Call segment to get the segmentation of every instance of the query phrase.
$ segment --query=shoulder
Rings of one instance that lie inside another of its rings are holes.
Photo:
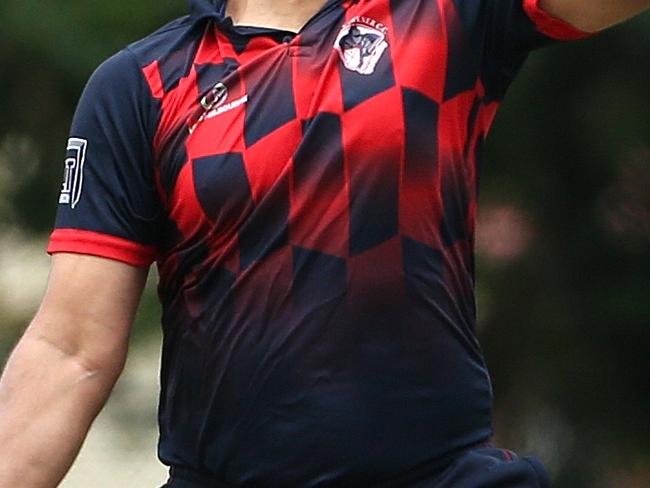
[[[102,62],[89,78],[77,107],[73,121],[73,130],[90,132],[94,129],[104,131],[111,126],[111,121],[120,120],[121,127],[128,128],[132,134],[140,131],[140,127],[144,127],[150,140],[159,120],[163,84],[159,80],[173,77],[178,70],[168,68],[179,59],[178,52],[187,46],[197,44],[202,36],[202,28],[195,28],[188,16],[183,16],[167,24],[145,37],[128,45]]]
[[[162,27],[145,38],[127,46],[125,50],[132,54],[141,70],[145,75],[152,89],[156,91],[155,85],[158,81],[162,84],[161,91],[166,92],[184,76],[191,65],[206,28],[206,24],[202,22],[194,22],[190,16],[183,16]]]
[[[196,46],[202,37],[202,28],[195,28],[188,15],[174,20],[145,37],[128,45],[101,63],[90,78],[85,91],[92,91],[95,95],[112,93],[120,98],[136,95],[141,97],[146,94],[155,95],[155,87],[152,82],[150,72],[154,69],[166,78],[173,78],[178,70],[173,67],[185,58],[180,53]]]
[[[140,67],[144,67],[155,61],[163,59],[171,53],[175,52],[192,38],[198,37],[190,16],[183,16],[161,27],[147,36],[126,46],[125,51],[130,52],[137,61]]]

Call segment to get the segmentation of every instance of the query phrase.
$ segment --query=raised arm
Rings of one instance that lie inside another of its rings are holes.
[[[126,358],[130,329],[146,277],[146,270],[110,260],[85,255],[57,254],[54,258],[47,290],[41,307],[9,359],[0,383],[0,488],[51,488],[57,486],[72,464],[92,422],[105,403],[122,369]]]
[[[628,19],[650,7],[650,0],[539,0],[542,8],[554,16],[567,22],[580,30],[587,32],[596,32]]]

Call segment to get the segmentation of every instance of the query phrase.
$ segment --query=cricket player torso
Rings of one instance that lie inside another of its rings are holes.
[[[154,143],[157,183],[169,220],[159,261],[165,336],[161,406],[161,458],[168,463],[206,471],[234,483],[260,479],[309,483],[314,472],[378,480],[490,437],[491,390],[475,331],[473,247],[477,176],[482,145],[497,105],[486,99],[472,52],[458,53],[448,42],[465,34],[452,0],[377,1],[330,2],[298,34],[233,26],[226,18],[200,23],[167,54],[143,66],[143,73],[161,111]]]
[[[77,107],[67,147],[64,182],[48,251],[91,254],[142,267],[158,262],[163,319],[159,456],[164,463],[207,486],[403,486],[404,477],[442,470],[451,456],[491,438],[491,385],[476,335],[473,251],[478,179],[484,141],[500,100],[530,50],[558,39],[577,39],[587,35],[545,13],[536,0],[331,0],[297,33],[233,25],[224,13],[224,0],[190,0],[191,14],[176,20],[107,60],[92,75]]]

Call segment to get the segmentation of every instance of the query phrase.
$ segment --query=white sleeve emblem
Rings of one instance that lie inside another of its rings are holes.
[[[61,192],[59,199],[59,204],[68,204],[74,209],[80,199],[82,190],[83,180],[83,169],[85,160],[88,141],[84,139],[72,137],[68,141],[65,163],[64,179]]]

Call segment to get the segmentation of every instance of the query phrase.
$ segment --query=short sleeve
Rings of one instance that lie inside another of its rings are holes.
[[[476,4],[482,3],[480,16],[483,17],[484,37],[483,77],[488,90],[495,98],[501,98],[521,67],[530,51],[556,42],[583,39],[590,35],[551,15],[540,7],[540,0],[464,0],[465,3]]]
[[[148,267],[156,258],[163,212],[154,180],[152,145],[159,111],[135,59],[130,51],[124,50],[103,63],[91,77],[82,95],[75,113],[68,142],[64,167],[64,180],[62,185],[54,230],[51,235],[48,247],[48,253],[68,252],[94,255],[118,260],[136,266]]]

